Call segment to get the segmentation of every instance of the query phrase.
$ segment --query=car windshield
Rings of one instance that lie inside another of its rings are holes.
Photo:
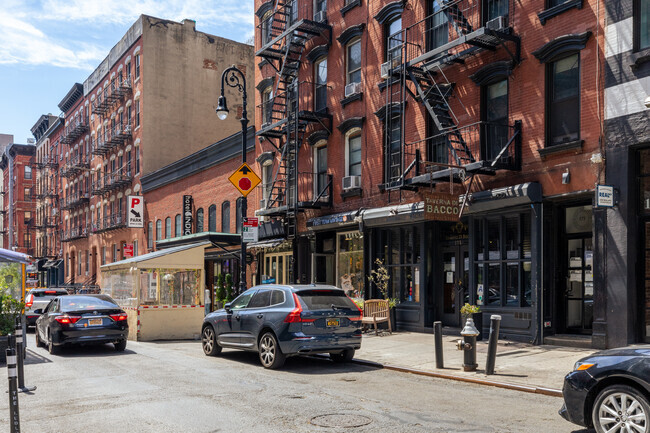
[[[47,290],[43,291],[39,290],[39,291],[30,292],[31,296],[32,294],[34,298],[43,298],[45,299],[68,294],[67,291],[63,290]]]
[[[114,309],[119,307],[112,299],[106,296],[65,296],[60,299],[61,305],[61,311],[75,311],[84,310],[107,309]]]
[[[297,295],[300,297],[310,310],[317,310],[339,308],[357,310],[356,306],[341,290],[310,290],[297,292]]]
[[[230,308],[233,310],[237,310],[239,309],[246,308],[252,296],[255,292],[255,290],[253,290],[249,289],[249,290],[245,292],[238,297],[231,303]]]

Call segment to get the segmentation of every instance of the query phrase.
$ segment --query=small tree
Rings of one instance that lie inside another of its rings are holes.
[[[371,275],[367,279],[376,286],[380,293],[383,299],[388,299],[388,289],[390,278],[388,270],[385,266],[383,260],[378,258],[375,260],[376,268],[370,271]]]
[[[232,275],[229,273],[225,275],[225,280],[226,300],[227,302],[231,302],[234,298],[233,287],[233,280]]]
[[[224,278],[222,274],[217,275],[217,280],[215,294],[215,302],[224,302],[226,298],[226,293],[224,285]]]

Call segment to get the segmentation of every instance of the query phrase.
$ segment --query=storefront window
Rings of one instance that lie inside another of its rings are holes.
[[[401,302],[420,302],[420,266],[421,262],[420,251],[420,229],[414,225],[401,228],[383,229],[373,234],[377,256],[387,268],[390,276],[389,289],[389,297],[397,299]],[[373,297],[381,296],[374,290]]]
[[[357,231],[342,233],[338,234],[338,252],[337,256],[338,260],[337,269],[338,272],[337,279],[339,287],[343,288],[350,296],[357,297],[363,297],[364,286],[363,265],[363,240],[361,232]]]
[[[292,251],[283,251],[268,253],[264,253],[264,265],[262,275],[262,284],[286,284],[290,283],[288,276],[292,258]]]

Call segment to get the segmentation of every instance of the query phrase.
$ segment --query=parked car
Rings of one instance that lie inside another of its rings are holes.
[[[284,364],[286,357],[304,354],[329,353],[331,359],[337,362],[350,361],[361,344],[361,324],[362,312],[343,290],[333,286],[321,285],[265,285],[254,287],[246,291],[222,309],[209,314],[205,317],[202,327],[202,344],[205,355],[212,356],[219,354],[224,347],[258,352],[261,363],[265,368],[277,369]]]
[[[36,313],[36,310],[43,310],[49,303],[52,298],[59,296],[68,295],[67,289],[57,288],[35,288],[30,290],[25,298],[25,313],[27,321],[27,326],[31,327],[34,326],[40,314]]]
[[[574,370],[565,377],[563,389],[564,404],[558,413],[565,419],[578,425],[596,428],[597,433],[610,432],[647,432],[650,428],[650,408],[648,398],[650,394],[650,346],[636,346],[627,348],[612,349],[595,353],[578,361],[574,366]]]
[[[126,348],[128,333],[128,316],[109,295],[91,295],[76,295],[58,296],[52,299],[43,311],[37,310],[42,315],[36,320],[35,340],[37,348],[45,344],[50,353],[55,353],[58,347],[68,344],[82,344],[113,343],[117,351],[122,351]]]

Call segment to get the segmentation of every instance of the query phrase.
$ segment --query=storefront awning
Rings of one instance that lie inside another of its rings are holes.
[[[130,258],[101,266],[101,271],[108,271],[121,269],[140,268],[160,268],[183,269],[196,269],[203,268],[204,264],[204,249],[211,244],[208,242],[200,242],[192,244],[173,247]]]
[[[35,263],[37,271],[41,272],[44,271],[44,265],[47,261],[48,260],[44,258],[36,261],[36,263]]]
[[[29,255],[1,248],[0,249],[0,262],[10,262],[28,264],[32,261]]]
[[[282,238],[276,238],[274,239],[270,239],[257,242],[253,243],[249,243],[246,245],[247,249],[260,248],[270,248],[275,247],[286,241],[286,239]]]
[[[62,259],[58,259],[56,260],[48,260],[43,266],[43,268],[55,268],[60,266],[60,265],[63,261]]]
[[[351,211],[328,215],[312,218],[307,221],[307,228],[310,230],[327,230],[356,223],[355,218],[359,216],[362,210]]]
[[[362,216],[363,224],[370,227],[377,226],[381,226],[389,224],[399,224],[419,222],[424,220],[424,202],[413,203],[369,209],[362,212]]]
[[[498,209],[533,203],[540,203],[543,197],[541,184],[534,182],[530,182],[522,184],[506,187],[472,193],[468,204],[464,212],[466,214],[485,212]],[[464,195],[461,195],[460,201],[464,200]]]
[[[200,233],[195,233],[178,237],[156,241],[156,249],[163,249],[185,245],[190,245],[202,242],[207,242],[222,247],[240,245],[241,243],[241,238],[240,234],[234,233],[208,232],[202,232]]]

